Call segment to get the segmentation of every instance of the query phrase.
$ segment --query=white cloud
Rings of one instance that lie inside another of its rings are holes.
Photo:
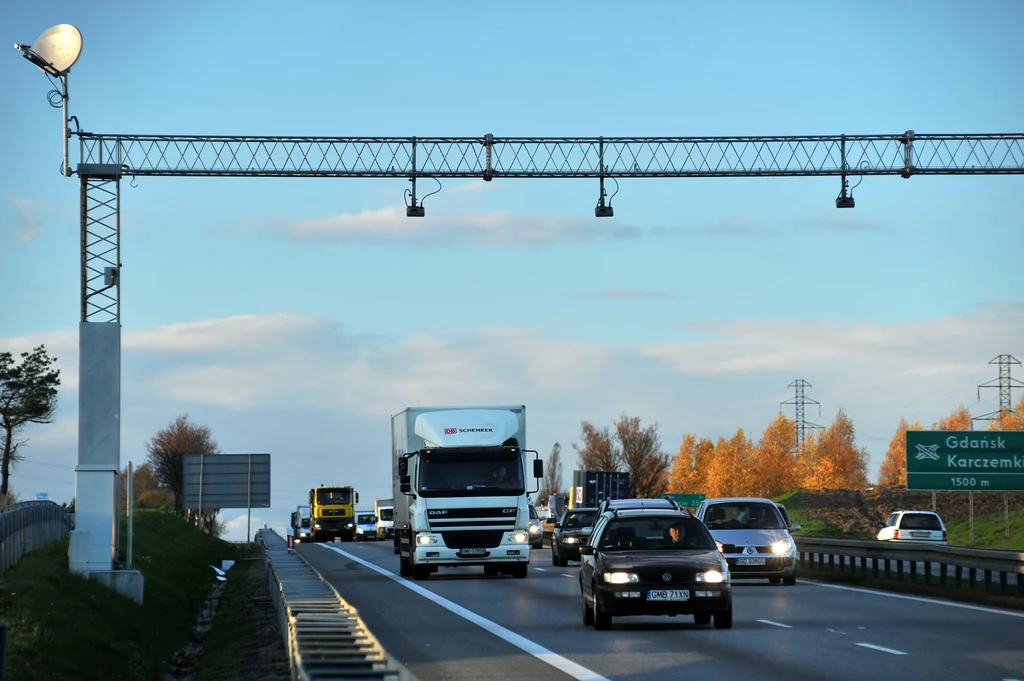
[[[554,441],[562,442],[567,472],[573,469],[581,419],[607,425],[624,412],[660,424],[664,450],[673,452],[685,431],[704,437],[730,436],[740,426],[755,440],[793,392],[788,384],[800,377],[813,384],[806,396],[821,402],[821,417],[812,406],[806,418],[826,426],[841,406],[850,415],[876,469],[900,418],[931,424],[962,403],[980,413],[991,411],[990,405],[975,403],[977,385],[997,375],[988,361],[1000,353],[1024,354],[1018,345],[1024,336],[1024,303],[1003,303],[963,315],[900,323],[736,319],[688,326],[698,340],[623,346],[549,337],[539,330],[496,328],[459,336],[418,335],[395,341],[352,338],[334,322],[294,315],[242,316],[171,325],[126,334],[122,362],[122,460],[144,461],[144,442],[182,412],[210,428],[224,452],[271,451],[274,470],[272,508],[254,511],[254,526],[286,524],[288,514],[312,486],[342,477],[360,490],[365,502],[390,493],[388,417],[406,406],[434,404],[527,404],[529,417],[529,445],[546,455]],[[27,457],[64,463],[76,450],[76,394],[69,381],[61,390],[61,420],[33,431]],[[0,348],[26,348],[44,338],[74,363],[70,331],[0,340]],[[72,471],[54,468],[51,476],[66,477],[71,490]],[[238,522],[235,509],[223,513]]]
[[[18,217],[18,226],[13,238],[16,243],[28,243],[32,241],[38,236],[42,220],[47,216],[56,214],[68,217],[63,211],[48,203],[8,193],[8,199]]]
[[[398,240],[414,245],[443,247],[467,244],[538,246],[558,242],[571,242],[598,239],[627,239],[641,236],[640,229],[614,221],[497,211],[475,212],[447,212],[428,209],[424,218],[408,218],[402,209],[395,207],[378,209],[278,224],[273,227],[274,231],[299,240],[346,242],[387,242]]]

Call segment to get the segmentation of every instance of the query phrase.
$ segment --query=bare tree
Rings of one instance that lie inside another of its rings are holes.
[[[619,471],[620,454],[608,427],[599,430],[592,424],[587,421],[581,421],[581,435],[582,445],[573,444],[573,448],[578,452],[578,464],[581,470],[604,471]]]
[[[221,454],[218,444],[212,439],[210,428],[189,422],[188,415],[184,414],[176,418],[174,422],[166,428],[161,430],[146,444],[147,458],[161,487],[170,491],[174,496],[174,512],[183,517],[187,517],[183,505],[184,479],[184,456],[192,454]],[[205,520],[206,510],[203,514]]]
[[[644,428],[640,426],[640,417],[629,417],[623,414],[615,425],[615,436],[621,448],[620,457],[625,469],[630,473],[630,494],[636,498],[653,498],[665,491],[668,483],[668,474],[671,464],[669,455],[661,451],[661,442],[658,433],[660,425],[656,423]]]
[[[28,423],[44,424],[51,423],[57,407],[57,388],[60,384],[59,371],[50,367],[57,359],[49,357],[44,346],[40,345],[29,352],[21,353],[21,363],[17,364],[10,352],[0,352],[0,444],[2,451],[0,462],[0,497],[9,494],[9,479],[12,464],[20,459],[18,451],[26,441],[15,442],[15,433]]]
[[[561,452],[561,445],[557,441],[553,445],[546,464],[544,473],[545,473],[541,488],[538,494],[538,503],[542,505],[547,505],[550,495],[559,493],[562,487],[563,473],[563,466],[560,458]]]

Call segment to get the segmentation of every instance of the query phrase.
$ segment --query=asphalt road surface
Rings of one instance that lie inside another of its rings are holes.
[[[734,627],[727,631],[696,625],[690,616],[614,618],[611,631],[597,631],[582,624],[577,562],[561,569],[550,565],[550,551],[534,552],[528,578],[485,577],[481,568],[444,568],[420,583],[397,575],[398,559],[390,542],[302,545],[298,550],[359,614],[387,651],[423,681],[446,680],[608,679],[631,681],[673,679],[796,681],[826,679],[830,681],[876,679],[924,680],[1024,681],[1024,613],[801,580],[795,586],[769,585],[766,580],[734,580]]]

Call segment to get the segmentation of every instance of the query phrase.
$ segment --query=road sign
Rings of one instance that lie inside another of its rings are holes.
[[[183,506],[189,509],[270,508],[271,489],[270,453],[256,454],[217,454],[185,455],[184,462]]]
[[[906,432],[907,490],[1018,491],[1024,490],[1024,431],[924,431],[910,430]]]
[[[677,493],[663,493],[659,497],[673,499],[679,506],[689,508],[695,508],[706,499],[706,494],[700,493],[689,494]]]
[[[48,500],[48,493],[44,492],[40,492],[35,494],[36,501],[37,500]]]

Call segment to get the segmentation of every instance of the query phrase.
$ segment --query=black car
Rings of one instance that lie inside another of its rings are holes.
[[[606,630],[615,616],[693,615],[697,624],[707,624],[714,620],[715,629],[732,628],[731,580],[728,566],[706,526],[687,510],[659,506],[652,508],[610,508],[597,518],[588,544],[581,547],[582,566],[579,573],[583,624]]]
[[[587,542],[598,508],[586,507],[566,509],[559,521],[554,524],[551,541],[552,566],[566,566],[568,560],[580,560],[580,546]]]

